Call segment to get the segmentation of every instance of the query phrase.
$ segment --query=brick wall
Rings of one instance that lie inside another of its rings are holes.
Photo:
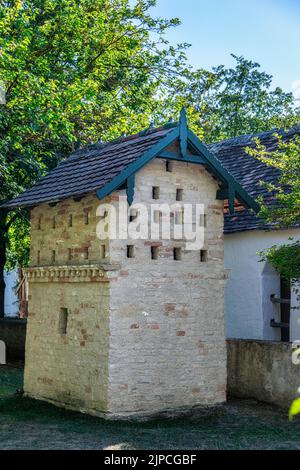
[[[183,203],[204,203],[206,213],[205,246],[207,261],[201,261],[199,250],[186,252],[184,240],[138,240],[129,243],[134,245],[134,258],[127,259],[127,240],[112,240],[106,244],[106,259],[101,258],[100,242],[96,236],[96,209],[99,203],[94,193],[77,202],[69,199],[51,207],[45,204],[33,209],[31,218],[32,228],[31,267],[28,271],[30,289],[28,330],[26,348],[25,391],[28,395],[48,400],[66,406],[98,414],[106,412],[111,416],[122,416],[135,413],[148,414],[170,410],[179,410],[205,404],[221,403],[225,400],[226,378],[226,356],[223,323],[224,300],[223,293],[226,275],[223,264],[223,202],[216,200],[217,183],[203,168],[197,165],[174,162],[172,172],[166,172],[166,160],[156,159],[137,173],[134,203],[176,203],[176,189],[183,189]],[[62,309],[68,309],[67,334],[60,333],[60,318]],[[119,191],[106,199],[117,206],[119,195],[125,196],[125,191]],[[160,198],[156,202],[152,200],[152,186],[160,187]],[[174,260],[173,252],[174,246],[182,248],[181,260]],[[151,245],[158,247],[158,260],[151,259]]]
[[[106,410],[108,367],[109,316],[108,312],[109,296],[109,284],[105,270],[101,269],[99,264],[108,261],[100,257],[99,241],[96,237],[96,209],[99,203],[95,195],[91,194],[79,201],[68,199],[51,208],[47,203],[32,209],[31,216],[32,239],[31,244],[31,267],[28,271],[29,287],[29,311],[24,384],[25,392],[31,396],[44,399],[76,408],[102,411]],[[60,334],[59,329],[60,314],[62,309],[68,309],[67,334]],[[55,250],[55,260],[51,257]]]
[[[42,204],[35,208],[31,212],[31,265],[69,265],[98,263],[104,260],[100,256],[99,240],[97,240],[95,231],[96,223],[96,211],[100,202],[93,193],[76,202],[69,198],[52,207],[47,204]],[[109,253],[108,246],[105,254]]]
[[[107,283],[90,280],[75,282],[71,272],[71,277],[62,281],[46,280],[42,282],[30,282],[30,306],[27,335],[24,388],[26,393],[39,398],[46,398],[52,401],[74,406],[80,409],[95,409],[103,411],[106,409],[106,397],[108,357],[108,299],[109,291]],[[59,334],[59,314],[62,308],[68,308],[67,334]]]
[[[208,250],[208,262],[200,262],[200,251],[185,251],[185,241],[162,240],[158,243],[159,259],[151,260],[151,245],[157,245],[150,240],[137,240],[134,244],[135,258],[126,259],[126,239],[111,244],[111,261],[121,265],[117,280],[111,284],[110,319],[109,403],[109,411],[124,414],[131,412],[159,412],[163,410],[223,402],[225,398],[226,380],[226,354],[223,325],[223,290],[226,277],[223,264],[223,202],[216,200],[217,184],[202,167],[175,162],[171,173],[166,171],[166,161],[157,159],[141,170],[136,176],[136,182],[134,203],[144,202],[149,206],[154,202],[175,204],[176,188],[183,189],[183,203],[204,203],[208,226],[205,230],[205,246]],[[173,258],[173,246],[182,246],[182,260],[176,262]],[[160,187],[160,200],[152,201],[152,186]]]

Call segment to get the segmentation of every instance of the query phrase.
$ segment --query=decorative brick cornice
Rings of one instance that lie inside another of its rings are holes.
[[[64,265],[56,266],[52,265],[50,266],[34,266],[30,267],[25,270],[27,278],[29,282],[109,282],[109,278],[108,271],[117,271],[121,266],[102,263],[104,264],[82,265]]]

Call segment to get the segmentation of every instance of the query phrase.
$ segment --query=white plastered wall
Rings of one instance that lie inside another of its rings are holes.
[[[18,282],[18,274],[17,270],[13,270],[15,271],[7,272],[5,274],[5,285],[6,283],[5,292],[5,315],[9,317],[13,317],[18,315],[19,309],[19,305],[18,298],[15,292],[15,288]]]
[[[274,245],[291,243],[290,236],[295,240],[300,238],[300,230],[291,230],[267,231],[257,230],[225,235],[224,247],[225,253],[225,268],[230,269],[230,274],[225,291],[225,325],[227,338],[261,339],[272,340],[280,340],[280,329],[270,327],[270,319],[280,320],[280,314],[279,305],[273,304],[270,300],[270,294],[280,295],[280,279],[278,274],[264,262],[260,262],[257,253]],[[291,312],[291,342],[300,338],[300,325],[298,321],[300,317],[300,309],[296,308],[297,304],[296,294],[292,291]]]

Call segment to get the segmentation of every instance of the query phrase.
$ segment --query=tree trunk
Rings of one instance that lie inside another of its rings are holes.
[[[7,211],[4,209],[0,209],[0,318],[4,318],[4,306],[5,284],[4,275],[6,260],[6,250],[7,232],[6,221],[7,215]]]

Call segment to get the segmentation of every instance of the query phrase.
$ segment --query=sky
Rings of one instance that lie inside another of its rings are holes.
[[[274,86],[280,86],[286,91],[293,91],[296,97],[300,99],[300,0],[157,0],[157,6],[151,9],[153,16],[159,16],[167,18],[179,17],[182,23],[179,27],[174,28],[167,33],[167,37],[171,43],[187,42],[192,45],[188,53],[189,62],[197,68],[211,69],[212,66],[223,64],[229,66],[234,65],[234,59],[229,55],[232,53],[260,63],[262,70],[272,75]]]

